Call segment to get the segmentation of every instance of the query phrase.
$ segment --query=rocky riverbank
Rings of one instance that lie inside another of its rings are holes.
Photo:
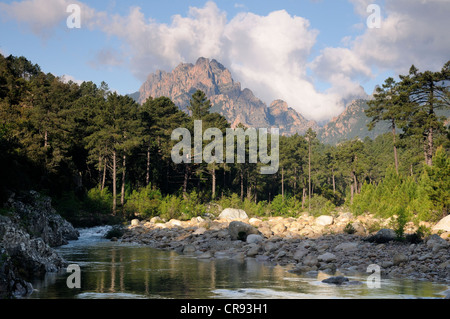
[[[24,296],[29,294],[34,290],[30,282],[34,277],[43,275],[47,272],[57,272],[68,265],[51,247],[67,244],[68,240],[78,239],[79,233],[51,207],[51,199],[31,190],[30,192],[11,196],[1,212],[0,217],[0,298],[11,298]]]
[[[156,217],[149,221],[133,220],[127,231],[122,238],[122,242],[132,242],[150,246],[157,249],[172,250],[185,254],[191,254],[200,259],[221,258],[229,258],[236,259],[253,258],[261,262],[284,265],[292,265],[293,272],[304,274],[321,271],[330,275],[341,274],[345,275],[366,274],[369,265],[379,265],[382,278],[408,278],[425,280],[442,283],[450,283],[450,245],[447,239],[450,233],[444,229],[421,240],[413,236],[409,242],[395,241],[396,233],[388,228],[389,221],[377,219],[370,215],[355,217],[349,213],[341,213],[336,216],[322,216],[315,218],[306,213],[297,218],[248,218],[244,211],[226,210],[217,218],[197,217],[187,221],[172,220],[165,222]],[[407,232],[415,232],[414,225],[408,225]]]

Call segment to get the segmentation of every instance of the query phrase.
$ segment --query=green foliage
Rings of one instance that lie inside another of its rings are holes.
[[[131,194],[127,200],[125,206],[125,210],[129,215],[142,216],[143,218],[147,218],[159,215],[159,208],[162,198],[161,191],[154,189],[150,184],[146,187],[138,190],[133,190]]]
[[[435,176],[434,182],[428,175],[428,171],[439,170],[433,167],[429,169],[424,170],[417,183],[412,176],[402,177],[396,174],[393,169],[389,169],[384,180],[377,185],[371,184],[364,184],[362,188],[361,193],[355,196],[353,204],[350,205],[352,212],[357,215],[365,213],[373,213],[379,217],[386,218],[398,216],[397,226],[400,235],[402,226],[407,221],[435,221],[442,216],[442,212],[448,198],[444,196],[435,196],[433,183],[441,183],[443,180]],[[444,192],[447,186],[441,185],[436,188],[439,193]],[[446,178],[446,174],[442,170],[443,175],[437,174],[439,176]]]
[[[182,206],[182,199],[175,195],[167,195],[161,202],[159,206],[160,216],[162,218],[167,220],[174,219],[178,218],[181,214]]]
[[[400,241],[404,240],[404,233],[405,227],[408,221],[409,221],[409,217],[404,206],[396,206],[397,209],[393,223],[393,228],[396,234],[396,239]]]
[[[327,215],[334,211],[335,207],[336,208],[332,201],[331,201],[320,195],[316,195],[311,198],[310,207],[310,211],[308,212],[314,216],[324,215]],[[309,207],[308,202],[310,200],[306,200],[306,204],[305,207]]]
[[[354,234],[356,231],[353,225],[351,224],[353,223],[349,223],[345,226],[344,231],[345,233],[350,234]]]
[[[0,57],[0,201],[5,201],[9,193],[32,188],[52,196],[58,211],[73,220],[124,212],[124,216],[138,214],[145,218],[160,215],[165,218],[188,219],[211,211],[208,201],[212,199],[218,206],[244,209],[250,216],[295,216],[310,207],[311,215],[329,214],[336,206],[346,202],[355,214],[370,212],[384,218],[400,215],[397,226],[400,231],[405,220],[435,221],[449,213],[450,201],[450,164],[448,156],[450,141],[437,111],[448,111],[448,86],[443,85],[449,78],[449,62],[441,72],[419,72],[414,68],[397,83],[390,79],[378,91],[366,114],[378,128],[391,126],[391,131],[372,140],[355,138],[335,146],[320,143],[311,129],[304,135],[280,136],[280,171],[273,175],[260,175],[261,165],[247,162],[234,164],[202,163],[175,165],[171,159],[171,150],[176,141],[170,140],[174,128],[184,127],[191,131],[195,119],[203,119],[203,130],[215,127],[223,131],[230,126],[224,117],[211,111],[211,105],[203,91],[194,91],[188,107],[191,117],[182,111],[168,97],[150,98],[141,106],[129,97],[110,92],[106,83],[65,83],[51,74],[44,74],[38,66],[21,57]],[[357,188],[351,206],[349,190]],[[398,162],[398,173],[388,166]],[[422,166],[424,150],[428,167]],[[435,154],[429,153],[442,144]],[[394,162],[394,152],[399,160]]]
[[[84,208],[89,212],[100,214],[110,214],[112,209],[112,202],[113,200],[111,192],[106,188],[101,191],[98,187],[94,187],[88,191],[87,196],[84,202]]]
[[[287,201],[284,200],[281,194],[276,196],[275,197],[271,203],[270,206],[272,214],[276,216],[286,216],[289,214],[290,210]]]
[[[188,195],[186,199],[184,199],[175,195],[169,195],[162,199],[159,206],[160,217],[161,217],[167,220],[173,219],[188,220],[194,217],[201,216],[206,213],[206,209],[205,205],[201,203],[197,193],[194,191]]]
[[[433,160],[433,167],[427,167],[426,172],[429,176],[429,188],[427,189],[429,197],[434,206],[436,213],[429,217],[430,220],[437,220],[447,215],[450,209],[450,159],[446,153],[442,146],[437,149],[437,150]]]

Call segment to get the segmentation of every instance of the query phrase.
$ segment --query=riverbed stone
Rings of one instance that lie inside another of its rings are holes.
[[[323,283],[339,285],[341,285],[350,281],[349,280],[347,277],[341,276],[336,276],[334,277],[330,277],[326,279],[322,280]]]
[[[231,220],[242,219],[248,219],[248,216],[244,210],[239,209],[227,208],[222,211],[218,218],[221,219],[227,219]]]
[[[390,229],[380,229],[375,235],[371,236],[367,239],[369,242],[382,243],[386,243],[392,241],[396,239],[396,234],[394,230]]]
[[[263,241],[263,237],[261,235],[255,234],[251,234],[247,236],[246,241],[249,244],[258,244],[262,242]]]
[[[203,227],[200,227],[196,229],[193,233],[193,235],[197,235],[197,236],[205,234],[205,233],[207,230],[207,229]]]
[[[239,221],[234,221],[229,224],[228,230],[232,240],[239,240],[244,241],[247,239],[248,235],[254,234],[258,235],[260,234],[256,228],[246,223]]]
[[[321,262],[329,263],[335,261],[336,261],[336,255],[335,255],[331,253],[327,252],[323,254],[322,254],[317,257],[318,261],[323,261]]]
[[[402,253],[397,253],[399,254],[394,255],[393,259],[393,263],[396,267],[397,266],[408,261],[408,256]]]
[[[436,231],[441,231],[450,232],[450,215],[448,215],[440,220],[436,225],[432,227],[432,230],[438,232]]]
[[[322,215],[322,216],[317,217],[315,221],[315,224],[319,226],[328,226],[332,224],[333,224],[334,218],[331,216],[326,215]]]
[[[140,222],[139,219],[135,219],[131,220],[131,226],[139,226]]]
[[[252,244],[252,245],[248,251],[247,252],[247,257],[254,257],[259,254],[261,247],[261,246],[256,244]]]
[[[335,251],[352,252],[358,250],[358,243],[352,242],[345,242],[338,245],[334,248]]]
[[[309,252],[307,249],[303,248],[297,250],[296,251],[293,256],[293,259],[297,261],[301,261]]]
[[[309,256],[304,257],[302,261],[302,264],[306,266],[313,267],[311,266],[316,266],[318,263],[318,258],[316,256],[312,255],[307,255]]]

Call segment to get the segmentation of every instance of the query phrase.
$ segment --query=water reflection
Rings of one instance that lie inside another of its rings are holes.
[[[174,252],[160,251],[143,246],[99,241],[94,244],[71,244],[60,248],[59,251],[69,263],[79,264],[81,268],[81,289],[69,289],[66,285],[67,274],[49,274],[41,280],[34,282],[33,286],[37,289],[29,298],[182,298],[186,299],[197,298],[233,298],[237,299],[250,298],[297,298],[400,298],[423,297],[441,297],[440,293],[449,288],[445,285],[439,285],[426,282],[383,280],[381,289],[369,289],[363,277],[350,277],[351,280],[358,280],[362,284],[338,287],[321,283],[322,273],[312,277],[302,277],[288,272],[288,268],[259,263],[254,259],[237,260],[224,258],[208,260],[203,260],[190,256],[180,255]]]

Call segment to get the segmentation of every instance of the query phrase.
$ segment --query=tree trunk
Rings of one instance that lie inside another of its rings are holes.
[[[308,201],[309,206],[308,208],[310,212],[311,202],[311,143],[309,140],[309,149],[308,166],[308,178],[309,190],[308,194],[309,202]]]
[[[212,171],[212,199],[214,200],[216,196],[216,175],[215,166],[213,166]]]
[[[333,190],[333,194],[337,193],[336,192],[335,177],[334,170],[332,170],[332,180]]]
[[[146,173],[146,185],[149,185],[150,181],[150,147],[148,147],[147,152],[147,156]]]
[[[240,171],[241,187],[241,202],[243,202],[244,192],[244,175],[243,170]]]
[[[189,177],[189,169],[188,164],[185,164],[185,170],[183,186],[183,197],[186,201],[187,199],[187,189]]]
[[[223,166],[223,182],[222,197],[223,199],[225,188],[226,190],[226,165],[224,161]]]
[[[250,200],[251,200],[252,192],[252,186],[250,182],[250,174],[248,170],[247,172],[247,184],[246,182],[247,190],[247,199]]]
[[[103,161],[101,156],[99,156],[98,165],[99,165],[98,168],[98,186],[101,191],[102,189],[102,161]]]
[[[294,179],[293,192],[294,197],[296,194],[297,178],[297,169],[295,166],[294,171]]]
[[[357,183],[356,173],[355,175],[354,171],[352,171],[352,177],[354,185],[354,192],[357,193],[358,193],[358,189],[357,187],[358,181]]]
[[[306,198],[306,188],[303,188],[302,197],[302,209],[304,209],[304,206]]]
[[[396,128],[395,123],[396,122],[392,121],[392,127],[393,141],[394,157],[396,172],[398,176],[399,172],[398,167],[399,166],[398,159],[396,143]]]
[[[433,130],[431,127],[428,132],[425,147],[425,159],[426,163],[428,166],[432,166],[433,148]]]
[[[353,184],[350,185],[351,193],[351,204],[353,204],[354,193],[354,189]]]
[[[282,167],[282,173],[281,171],[282,181],[282,198],[284,201],[284,167]]]
[[[105,157],[103,171],[102,183],[101,190],[103,191],[105,187],[106,177],[107,163],[107,159],[105,155]]]
[[[113,185],[113,196],[112,211],[113,215],[116,215],[116,198],[117,194],[116,185],[116,177],[117,173],[116,168],[116,152],[114,149],[113,154],[113,175],[112,179]]]
[[[126,169],[126,157],[127,156],[123,155],[123,166],[122,177],[121,194],[121,205],[123,211],[124,201],[125,183]]]

